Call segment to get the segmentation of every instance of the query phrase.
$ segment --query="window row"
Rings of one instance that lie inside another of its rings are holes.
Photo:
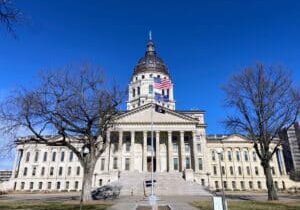
[[[239,151],[235,151],[234,153],[231,151],[227,151],[227,159],[228,161],[232,161],[233,159],[233,155],[235,155],[235,160],[239,162],[240,161],[242,160],[241,154],[242,156],[243,154],[243,160],[246,161],[246,162],[250,161],[249,152],[247,151],[242,151],[244,152]],[[217,160],[218,156],[218,154],[221,161],[224,161],[224,152],[222,152],[219,154],[218,153],[214,150],[211,151],[212,160],[215,161]],[[252,159],[255,163],[258,159],[257,154],[255,151],[252,151]]]
[[[21,182],[21,184],[20,189],[22,190],[26,189],[31,190],[36,189],[40,190],[44,189],[51,190],[61,190],[61,188],[62,182],[58,181],[56,182],[46,182],[48,183],[40,182],[29,182],[29,187],[25,186],[25,182]],[[65,184],[65,190],[69,190],[71,187],[75,190],[79,189],[79,182],[77,181],[74,182],[73,186],[70,186],[70,182],[68,181],[66,181]],[[45,189],[44,183],[45,184],[47,184]],[[37,184],[37,187],[34,185]]]
[[[38,175],[37,172],[37,168],[35,165],[33,168],[32,166],[31,176],[37,176],[35,175],[44,176],[46,175],[46,167],[41,167],[40,173]],[[55,172],[55,167],[50,167],[48,173],[49,176],[54,176]],[[76,170],[76,175],[78,176],[80,175],[81,167],[79,166],[75,167],[77,168],[73,168],[73,171]],[[59,167],[58,170],[58,176],[62,176],[63,174],[64,167]],[[28,167],[24,167],[23,174],[24,177],[28,176]],[[67,175],[70,176],[72,175],[72,167],[68,167],[67,170]]]
[[[48,157],[50,154],[50,152],[44,152],[42,156],[42,161],[44,162],[48,161]],[[40,151],[35,151],[34,154],[34,162],[38,162],[40,157]],[[55,151],[53,151],[51,155],[51,161],[54,162],[57,160],[57,152]],[[60,154],[60,161],[63,162],[65,161],[66,152],[64,151],[63,150]],[[25,162],[29,162],[31,158],[31,153],[29,152],[26,153]],[[71,162],[73,161],[74,157],[74,153],[72,152],[69,153],[68,161]]]
[[[228,169],[230,170],[226,170],[225,166],[221,166],[221,169],[222,175],[226,175],[227,172],[227,175],[235,175],[237,173],[239,175],[243,175],[243,172],[242,167],[240,166],[237,167],[237,171],[234,170],[236,169],[232,166],[231,165]],[[252,174],[258,176],[260,175],[259,171],[259,167],[255,166],[253,171],[252,172],[253,168],[251,170],[250,166],[246,166],[245,169],[246,169],[244,173],[245,173],[244,175],[250,175]],[[219,167],[217,165],[213,165],[213,175],[218,175],[218,169]],[[275,169],[276,168],[272,167],[271,168],[272,175],[276,175]]]
[[[244,190],[248,189],[253,190],[255,188],[254,185],[253,181],[246,182],[244,181],[240,181],[239,184],[240,188],[239,189]],[[237,185],[239,183],[236,181],[232,181],[231,184],[231,189],[234,190],[238,189]],[[225,190],[228,190],[230,188],[227,181],[223,181],[223,186]],[[257,185],[256,189],[262,189],[262,183],[261,181],[257,181]],[[215,189],[219,190],[221,186],[219,186],[219,181],[215,181]],[[274,181],[274,185],[277,190],[279,189],[278,182],[276,181]],[[283,182],[282,180],[282,188],[280,189],[286,189],[284,180]],[[248,184],[248,188],[246,188],[246,183]]]

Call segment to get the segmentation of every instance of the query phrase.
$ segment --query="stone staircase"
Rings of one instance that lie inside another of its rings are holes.
[[[185,181],[182,177],[182,173],[178,172],[166,173],[168,172],[163,172],[159,173],[155,173],[154,178],[156,181],[154,190],[156,195],[160,196],[165,195],[198,195],[209,196],[210,194],[199,184],[195,182],[189,182]],[[149,195],[151,192],[151,187],[144,188],[144,180],[151,180],[151,173],[129,172],[122,172],[118,184],[122,186],[121,195]]]

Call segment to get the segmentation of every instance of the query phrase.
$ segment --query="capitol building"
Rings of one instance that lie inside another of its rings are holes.
[[[176,110],[176,101],[174,97],[174,85],[172,81],[171,72],[162,59],[158,55],[154,43],[150,37],[147,44],[145,54],[138,62],[134,68],[128,87],[127,111],[121,111],[114,121],[114,125],[107,134],[111,144],[99,159],[96,165],[93,178],[93,186],[96,187],[112,183],[121,183],[123,187],[123,194],[129,193],[134,194],[145,193],[144,181],[148,179],[153,168],[156,181],[157,194],[170,194],[183,191],[170,189],[177,186],[186,189],[190,189],[191,194],[204,193],[205,189],[214,190],[220,189],[222,185],[220,178],[222,174],[224,190],[245,190],[254,191],[266,190],[266,184],[263,169],[254,149],[251,139],[239,134],[223,135],[206,135],[205,110]],[[55,146],[48,146],[44,144],[30,141],[31,136],[21,138],[16,141],[16,155],[11,181],[11,188],[16,191],[77,191],[81,190],[83,172],[82,168],[75,154],[65,147]],[[296,185],[289,178],[286,170],[281,147],[272,158],[271,165],[275,186],[280,190],[284,190]],[[160,100],[158,105],[163,108],[164,113],[156,112],[154,77],[168,82],[167,88],[160,89],[159,95],[169,100]],[[152,129],[154,136],[154,153],[152,153],[151,136]],[[151,165],[152,155],[154,161]],[[221,148],[222,152],[217,153]]]

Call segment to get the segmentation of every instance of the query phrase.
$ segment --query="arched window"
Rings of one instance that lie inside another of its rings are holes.
[[[228,160],[231,161],[232,161],[232,155],[231,151],[226,152],[228,153]]]
[[[236,160],[239,161],[240,161],[240,152],[238,151],[236,151]]]
[[[247,161],[249,160],[248,153],[247,151],[244,151],[244,160]]]

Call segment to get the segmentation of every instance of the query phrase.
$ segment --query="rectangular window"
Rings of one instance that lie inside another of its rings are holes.
[[[255,167],[255,173],[258,177],[259,173],[258,167]]]
[[[216,159],[215,155],[215,151],[213,149],[211,155],[212,153],[212,161],[215,161]]]
[[[101,179],[99,179],[99,186],[102,186],[103,182],[103,180]]]
[[[244,151],[244,160],[247,162],[249,160],[248,153],[247,151]]]
[[[132,97],[135,97],[135,89],[133,87],[132,92]]]
[[[252,189],[253,189],[253,182],[251,181],[249,181],[249,188]]]
[[[225,189],[227,189],[228,188],[227,183],[227,181],[223,181],[224,190]]]
[[[118,169],[118,159],[119,158],[115,157],[113,159],[113,169]]]
[[[27,167],[25,167],[23,172],[23,176],[27,176],[27,169],[28,171]]]
[[[77,191],[79,184],[79,182],[77,181],[75,181],[75,186],[74,187]]]
[[[51,167],[50,170],[50,176],[53,176],[54,174],[54,167]]]
[[[258,189],[261,189],[262,188],[261,183],[259,180],[257,183]]]
[[[61,183],[59,182],[58,181],[56,187],[59,191]]]
[[[190,147],[188,143],[186,143],[185,146],[185,153],[190,153]]]
[[[68,172],[67,173],[69,177],[71,174],[71,167],[68,167]]]
[[[126,144],[126,149],[125,147],[126,151],[126,152],[130,152],[130,145],[131,147],[130,142],[126,142],[125,146]]]
[[[153,94],[153,85],[149,85],[149,94]]]
[[[61,162],[64,162],[65,153],[66,152],[62,151],[61,156]]]
[[[33,167],[32,174],[32,176],[35,176],[36,174],[36,167]]]
[[[174,166],[174,170],[177,171],[179,170],[179,167],[178,158],[174,158],[173,161]]]
[[[39,182],[39,188],[41,191],[43,183],[43,182]]]
[[[69,161],[72,162],[73,160],[73,152],[71,151],[69,155]]]
[[[170,94],[170,90],[168,88],[167,90],[167,96],[171,95]]]
[[[233,175],[234,175],[234,171],[232,166],[230,166],[230,174]]]
[[[63,167],[59,167],[59,176],[62,176],[63,171]]]
[[[26,160],[24,161],[29,162],[30,158],[30,152],[27,152],[26,155]]]
[[[240,165],[238,168],[238,171],[239,175],[242,175],[242,169]]]
[[[248,166],[246,167],[247,175],[250,175],[250,167]]]
[[[221,168],[223,176],[224,174],[225,176],[226,171],[225,173],[225,167],[223,165]]]
[[[244,181],[241,181],[240,183],[242,191],[243,190],[245,190],[245,186]]]
[[[46,152],[44,152],[43,161],[46,162],[47,161],[47,157],[48,153]]]
[[[217,168],[215,164],[213,167],[213,174],[216,175],[217,175]]]
[[[76,172],[76,173],[79,177],[80,173],[80,166],[78,166]]]
[[[218,181],[215,181],[215,188],[218,189],[219,189],[219,186]]]
[[[238,151],[236,151],[236,159],[239,163],[240,159],[240,152]]]
[[[130,169],[130,158],[125,158],[125,170],[129,171]]]
[[[186,157],[186,169],[190,169],[191,167],[190,162],[190,158],[188,157]]]
[[[48,181],[47,188],[50,189],[51,189],[51,184],[53,183],[49,182]]]
[[[37,162],[38,162],[39,154],[38,150],[37,152],[36,150],[35,155],[34,161]]]
[[[202,158],[198,158],[198,168],[199,170],[203,170],[203,165]]]
[[[232,187],[235,191],[236,187],[236,182],[234,181],[232,181]]]
[[[68,190],[69,188],[69,181],[66,181],[66,184],[65,189]]]
[[[45,172],[45,167],[42,167],[41,172],[41,176],[44,176]]]
[[[228,160],[231,161],[232,161],[232,155],[231,151],[228,151]]]
[[[21,182],[21,189],[23,190],[25,187],[25,182]]]
[[[197,152],[200,153],[201,153],[202,148],[201,150],[201,144],[199,142],[197,145]]]
[[[30,182],[30,190],[32,190],[34,185],[34,183],[32,182]]]
[[[101,161],[101,171],[104,171],[105,167],[105,158],[102,158]]]
[[[257,156],[255,151],[253,151],[253,161],[256,162],[257,160]]]
[[[177,143],[173,143],[173,152],[174,154],[178,154],[178,144]]]
[[[52,157],[52,162],[55,162],[56,158],[56,152],[53,152]]]

